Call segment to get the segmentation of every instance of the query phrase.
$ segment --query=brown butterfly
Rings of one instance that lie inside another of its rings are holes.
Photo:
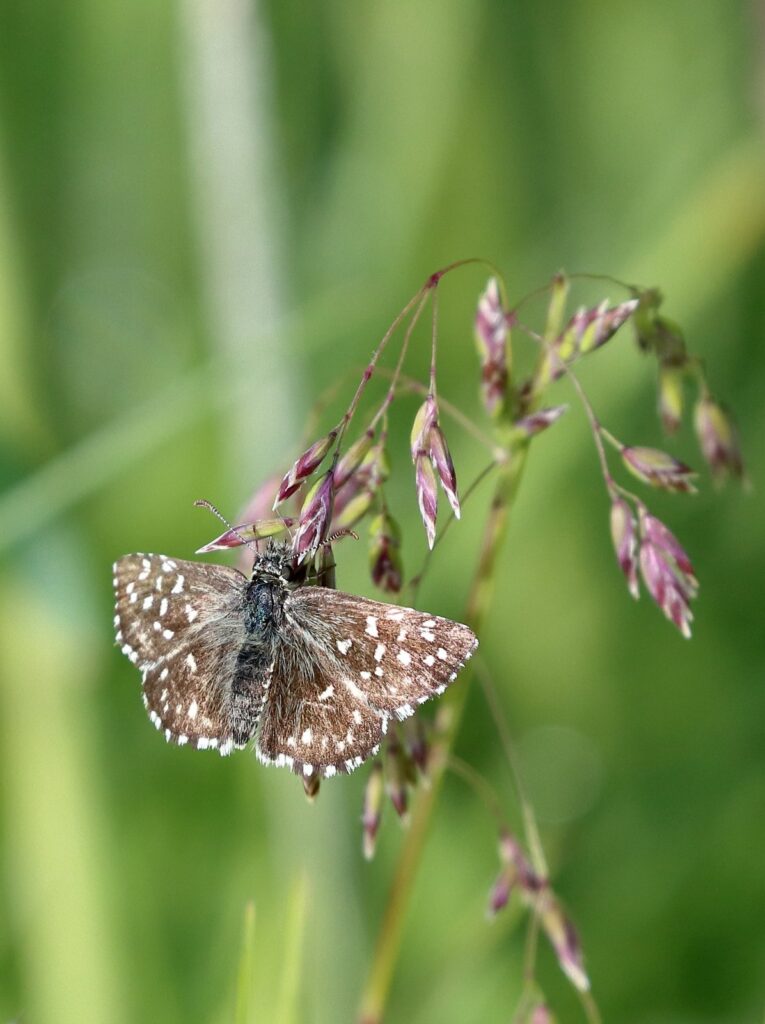
[[[273,543],[256,559],[250,579],[229,567],[177,560],[163,555],[128,554],[114,564],[116,638],[123,651],[143,674],[143,700],[153,723],[172,742],[227,754],[255,739],[258,758],[265,763],[287,766],[299,775],[328,777],[352,771],[377,750],[391,718],[401,720],[413,714],[417,705],[444,691],[476,648],[478,640],[468,627],[448,619],[306,583],[305,570],[297,567],[288,545]]]

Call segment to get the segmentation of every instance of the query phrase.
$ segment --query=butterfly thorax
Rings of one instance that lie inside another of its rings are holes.
[[[266,576],[259,576],[252,579],[245,587],[244,600],[244,621],[245,631],[248,637],[260,643],[269,642],[282,625],[284,601],[288,593],[288,586],[283,580]]]

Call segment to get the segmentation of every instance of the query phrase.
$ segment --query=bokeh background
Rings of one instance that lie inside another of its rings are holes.
[[[226,760],[166,746],[144,718],[136,672],[112,645],[111,561],[129,550],[159,550],[187,558],[219,528],[191,503],[207,496],[232,516],[263,476],[289,465],[316,396],[366,358],[389,322],[430,271],[465,255],[495,259],[517,299],[562,266],[660,285],[718,392],[738,410],[754,488],[651,500],[688,546],[702,581],[694,640],[685,643],[648,601],[630,601],[609,549],[607,507],[585,421],[577,409],[534,446],[500,569],[494,608],[482,639],[541,825],[556,885],[579,927],[596,996],[606,1020],[651,1024],[761,1021],[765,972],[765,814],[763,628],[765,537],[759,491],[765,448],[765,160],[765,16],[760,3],[731,0],[564,2],[436,0],[309,4],[234,0],[6,2],[0,7],[0,743],[0,1020],[43,1022],[232,1022],[246,904],[255,902],[250,1022],[352,1022],[403,833],[388,809],[375,862],[361,860],[359,817],[366,770],[326,785],[310,807],[298,781],[243,754]],[[493,822],[460,779],[446,781],[414,892],[387,1021],[509,1021],[520,990],[524,932],[514,911],[488,926],[483,913],[497,863]],[[657,444],[653,369],[624,334],[582,369],[582,379],[606,424],[627,440]],[[471,322],[484,273],[468,268],[442,286],[441,392],[479,416]],[[484,494],[441,548],[421,594],[422,607],[459,617],[480,536]],[[498,787],[517,822],[513,790],[492,722],[476,689],[457,748]],[[393,504],[402,521],[410,572],[424,555],[405,449],[411,401],[393,427]],[[576,998],[544,945],[538,975],[560,1020],[583,1019]],[[370,594],[362,545],[343,544],[339,585]],[[450,430],[460,478],[468,482],[483,458],[469,438]],[[699,463],[687,428],[671,450]],[[412,370],[426,367],[427,329],[419,335]]]

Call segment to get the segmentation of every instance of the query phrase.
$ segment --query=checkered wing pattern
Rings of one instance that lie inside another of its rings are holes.
[[[253,697],[253,713],[242,715],[242,707],[236,707],[231,687],[245,639],[242,607],[246,577],[227,567],[177,560],[161,555],[132,554],[121,558],[114,566],[116,639],[122,650],[142,673],[144,702],[152,722],[171,741],[181,745],[188,743],[200,749],[213,748],[224,754],[247,741],[253,733],[263,695]]]
[[[258,744],[258,755],[266,762],[288,765],[293,771],[309,776],[315,773],[325,776],[352,771],[375,752],[391,717],[400,721],[413,713],[417,705],[444,691],[476,648],[478,640],[469,628],[448,619],[323,588],[307,587],[294,591],[284,603],[287,640],[279,646],[268,699],[262,715]]]

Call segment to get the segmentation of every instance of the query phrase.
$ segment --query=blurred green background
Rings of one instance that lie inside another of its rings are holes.
[[[607,537],[607,505],[583,414],[577,409],[533,447],[482,643],[520,752],[558,890],[578,925],[604,1020],[653,1023],[761,1021],[765,972],[765,802],[762,589],[765,547],[760,500],[765,422],[765,160],[765,17],[760,3],[716,0],[555,2],[464,0],[300,4],[286,0],[4,2],[0,8],[0,675],[0,1019],[39,1022],[232,1022],[245,904],[255,901],[254,978],[249,1021],[352,1021],[403,834],[388,809],[375,862],[362,862],[359,817],[366,770],[324,786],[316,806],[307,806],[299,781],[244,754],[226,760],[164,745],[145,719],[136,672],[112,645],[111,561],[124,552],[153,549],[186,558],[219,530],[191,501],[204,495],[232,516],[261,478],[290,464],[314,398],[367,356],[397,311],[432,270],[462,256],[485,255],[500,264],[516,299],[559,269],[596,270],[661,287],[718,392],[738,410],[755,491],[714,493],[707,480],[697,499],[649,497],[688,547],[702,582],[694,640],[685,643],[646,599],[634,606],[622,584]],[[387,1021],[509,1021],[521,987],[523,932],[513,911],[487,926],[484,906],[497,866],[493,823],[461,780],[447,780],[414,893]],[[654,373],[623,333],[580,374],[606,425],[631,442],[661,444],[654,412]],[[471,316],[486,275],[469,268],[443,282],[441,392],[478,416]],[[459,617],[480,537],[483,495],[442,547],[421,595],[422,607]],[[476,689],[457,748],[500,789],[516,822],[513,792],[491,720]],[[425,550],[408,473],[405,420],[394,426],[393,504],[404,524],[406,565],[414,572]],[[562,1021],[583,1019],[576,999],[544,944],[538,976]],[[362,546],[344,543],[339,585],[370,594]],[[449,435],[463,484],[481,467],[480,451],[453,427]],[[670,449],[699,464],[688,429]],[[427,328],[412,363],[426,367]]]

